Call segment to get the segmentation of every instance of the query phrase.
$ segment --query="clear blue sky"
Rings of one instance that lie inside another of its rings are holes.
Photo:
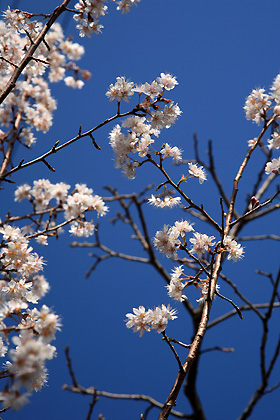
[[[143,0],[128,15],[116,12],[114,3],[109,3],[109,12],[102,20],[103,34],[87,39],[80,39],[70,17],[62,16],[59,21],[67,32],[86,47],[86,54],[79,64],[92,72],[92,78],[81,91],[71,90],[62,83],[53,85],[52,92],[58,103],[52,128],[46,135],[38,135],[38,142],[31,152],[18,149],[14,162],[35,157],[52,147],[57,140],[66,141],[76,134],[81,124],[84,130],[89,129],[116,112],[115,103],[108,103],[105,93],[110,83],[114,83],[117,76],[125,76],[136,83],[151,82],[163,71],[176,75],[179,84],[170,96],[184,112],[176,124],[161,134],[160,142],[166,141],[183,149],[185,160],[194,158],[192,135],[196,130],[200,143],[201,158],[206,160],[207,140],[212,139],[219,173],[229,195],[233,177],[247,150],[247,141],[259,133],[259,128],[246,120],[243,109],[245,98],[255,87],[270,87],[274,78],[280,71],[279,20],[280,5],[278,0],[222,1]],[[3,419],[85,419],[90,398],[61,391],[61,385],[71,382],[65,364],[64,349],[68,344],[79,384],[112,392],[148,394],[164,403],[177,373],[176,361],[159,335],[150,333],[140,338],[124,327],[125,314],[141,304],[152,307],[162,303],[173,303],[167,297],[163,282],[150,267],[112,260],[99,266],[89,279],[83,278],[92,261],[87,251],[68,248],[72,238],[66,233],[59,241],[51,240],[48,247],[33,246],[46,261],[45,274],[52,286],[44,302],[62,316],[63,330],[57,334],[58,357],[49,363],[49,386],[31,398],[31,403],[18,413],[3,413]],[[198,385],[208,420],[227,420],[236,419],[259,383],[258,360],[251,356],[250,349],[259,344],[258,330],[260,326],[251,314],[246,313],[243,321],[235,318],[210,331],[203,344],[204,348],[216,345],[236,348],[234,353],[208,353],[201,362]],[[135,181],[129,181],[114,167],[112,151],[108,143],[108,134],[113,125],[97,132],[95,138],[103,150],[98,152],[86,138],[48,159],[57,171],[53,174],[43,165],[18,172],[13,178],[18,185],[42,178],[49,178],[51,182],[86,183],[99,195],[108,195],[101,188],[109,183],[123,193],[136,191],[153,182],[160,183],[162,178],[151,169],[140,168]],[[256,302],[264,302],[267,296],[265,280],[254,273],[254,268],[276,273],[279,262],[279,248],[276,243],[268,242],[257,244],[246,242],[246,258],[241,262],[224,264],[224,272]],[[125,420],[138,419],[146,404],[101,399],[94,410],[93,420],[102,412],[107,420]],[[115,211],[112,207],[109,215],[101,220],[104,241],[122,251],[143,255],[142,250],[129,239],[128,229],[109,226],[108,221]],[[199,203],[203,202],[213,216],[219,218],[219,195],[210,180],[201,186],[196,182],[187,183],[188,194]],[[148,225],[151,236],[166,223],[171,224],[185,216],[179,211],[161,211],[147,207]],[[52,0],[46,2],[33,0],[2,1],[0,5],[2,11],[9,5],[31,12],[50,12],[61,2]],[[274,419],[279,411],[279,390],[263,399],[252,416],[252,420]],[[167,334],[189,343],[193,328],[183,309],[177,306],[180,318],[168,327]],[[249,166],[241,183],[237,207],[242,210],[262,159],[260,154]],[[279,218],[253,224],[246,234],[279,233]],[[13,203],[14,185],[5,185],[2,216],[11,207],[13,215],[22,214],[23,206]],[[218,316],[232,309],[227,303],[216,300],[212,316]],[[177,410],[191,412],[184,396],[179,396]],[[221,285],[221,293],[238,300],[226,286]],[[169,166],[171,173],[178,177],[183,169]],[[160,257],[169,271],[174,265]],[[158,418],[155,409],[148,418]],[[272,384],[279,380],[275,373]],[[190,298],[194,302],[197,297],[194,293]],[[274,324],[276,336],[280,332]]]

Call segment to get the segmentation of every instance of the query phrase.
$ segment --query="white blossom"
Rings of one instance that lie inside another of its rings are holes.
[[[126,102],[130,101],[129,100],[129,97],[133,95],[134,93],[133,88],[134,84],[135,83],[126,81],[124,77],[117,77],[117,82],[113,85],[112,83],[109,87],[109,89],[106,93],[106,95],[109,99],[109,101],[113,101],[115,98],[119,103],[122,99]]]
[[[228,256],[227,257],[228,260],[233,260],[231,261],[236,262],[244,256],[244,248],[234,240],[228,235],[223,239],[223,243],[225,251],[229,252]]]
[[[173,89],[178,83],[176,80],[176,78],[170,74],[161,73],[160,75],[161,76],[157,78],[157,81],[164,89],[169,90]]]
[[[213,242],[215,238],[214,236],[210,236],[196,232],[193,233],[194,237],[189,240],[192,244],[192,248],[190,252],[193,254],[196,253],[199,259],[205,252],[207,252],[209,247],[213,246],[214,244]]]
[[[199,183],[202,184],[207,178],[205,169],[201,166],[202,167],[198,167],[197,164],[189,163],[188,162],[189,168],[189,174],[190,174],[195,177],[196,177],[199,179]]]
[[[262,119],[263,119],[267,109],[271,104],[271,99],[270,95],[263,93],[266,91],[263,89],[254,89],[251,94],[247,97],[245,104],[244,109],[246,113],[246,117],[248,120],[252,120],[259,124]]]
[[[167,207],[172,208],[177,205],[179,205],[181,201],[181,197],[176,197],[166,196],[162,199],[153,195],[150,195],[152,196],[148,199],[148,203],[153,205],[156,207],[161,208],[165,208]]]
[[[276,173],[276,174],[280,172],[280,157],[274,159],[270,162],[267,163],[265,169],[266,174],[269,175],[271,173]]]
[[[274,132],[271,137],[272,138],[268,140],[268,148],[269,150],[274,149],[279,149],[280,147],[280,134],[278,132]]]

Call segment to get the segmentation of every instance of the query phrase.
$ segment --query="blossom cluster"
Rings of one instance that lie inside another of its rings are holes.
[[[64,80],[67,86],[81,88],[84,83],[81,79],[86,79],[90,78],[90,73],[81,69],[74,63],[81,58],[84,53],[84,47],[74,42],[69,38],[65,39],[60,23],[54,23],[44,38],[45,42],[40,44],[30,61],[23,71],[21,76],[18,80],[15,87],[0,107],[0,126],[7,127],[7,136],[3,136],[8,142],[11,135],[29,148],[35,142],[34,129],[46,133],[52,126],[53,114],[57,107],[56,101],[52,96],[49,83]],[[14,70],[19,64],[42,28],[42,23],[37,21],[31,21],[29,13],[9,9],[4,13],[5,21],[0,21],[0,34],[1,38],[0,49],[1,60],[0,65],[0,90],[4,89]],[[71,75],[66,75],[67,71],[71,71]]]
[[[171,208],[181,203],[181,198],[179,197],[172,197],[172,196],[168,194],[167,196],[166,194],[162,200],[160,197],[156,197],[153,195],[148,199],[148,203],[153,205],[158,208],[164,208],[168,207]]]
[[[145,331],[151,331],[151,329],[156,329],[158,333],[163,332],[166,328],[169,320],[173,320],[177,318],[176,314],[176,310],[170,308],[170,305],[166,306],[163,304],[157,307],[153,310],[149,309],[146,311],[144,306],[139,306],[139,308],[133,308],[133,313],[125,314],[128,319],[126,323],[127,328],[133,328],[133,332],[139,332],[141,338]]]
[[[177,258],[177,249],[183,249],[187,250],[186,234],[193,231],[193,238],[188,240],[193,246],[188,252],[189,256],[197,254],[197,258],[201,258],[205,252],[209,251],[210,247],[215,245],[213,236],[202,234],[195,232],[191,224],[187,221],[176,222],[171,228],[165,225],[163,230],[156,233],[154,240],[154,245],[168,257]],[[149,309],[146,311],[144,307],[134,308],[132,313],[125,315],[128,319],[125,325],[129,328],[133,328],[133,332],[139,332],[141,338],[145,331],[149,331],[156,328],[159,333],[165,330],[168,320],[175,318],[175,311],[170,309],[163,304],[162,307],[158,307],[154,310]],[[185,288],[193,285],[197,289],[199,289],[201,294],[197,302],[202,303],[206,300],[209,290],[209,277],[202,279],[198,276],[187,276],[184,272],[183,265],[174,268],[171,274],[170,283],[166,286],[168,291],[168,295],[175,300],[182,302],[188,298],[183,294]],[[227,259],[231,259],[235,262],[243,256],[244,251],[240,244],[227,235],[220,244],[219,252],[228,252]],[[219,285],[216,285],[216,291],[219,291]]]
[[[163,229],[156,232],[154,240],[154,246],[168,258],[176,259],[178,256],[177,251],[180,249],[186,249],[191,256],[196,254],[197,258],[201,258],[212,247],[216,244],[214,236],[210,236],[196,232],[190,223],[186,221],[176,221],[174,225],[170,227],[168,225],[164,225]],[[244,253],[244,248],[229,236],[228,236],[223,239],[223,247],[221,250],[228,253],[227,259],[235,262],[242,258]],[[192,246],[188,251],[187,247],[187,242],[185,236],[188,232],[193,232],[193,237],[188,240]]]
[[[185,239],[185,234],[194,230],[192,226],[188,221],[184,221],[180,222],[176,221],[174,226],[170,227],[165,224],[163,230],[157,231],[154,240],[154,245],[160,252],[164,253],[167,258],[177,258],[177,251],[181,244],[180,238]]]
[[[0,392],[0,400],[5,408],[10,407],[17,409],[28,402],[28,398],[32,390],[40,390],[47,381],[46,361],[52,359],[55,355],[56,348],[49,343],[55,339],[56,330],[60,330],[61,324],[58,316],[44,304],[40,310],[36,307],[30,308],[30,305],[37,305],[39,300],[49,291],[49,284],[43,275],[38,273],[43,270],[43,261],[29,244],[29,240],[20,228],[1,223],[0,232],[2,236],[0,258],[0,269],[1,275],[0,286],[0,357],[8,356],[5,369],[5,375],[13,379],[7,383],[4,391]],[[8,349],[10,343],[9,336],[13,334],[11,340],[15,347]]]
[[[154,245],[160,252],[164,253],[166,257],[176,259],[178,250],[183,250],[187,252],[188,256],[192,257],[196,263],[199,263],[200,271],[196,276],[189,276],[184,273],[183,265],[175,267],[171,274],[169,284],[167,285],[168,295],[175,300],[181,302],[188,299],[184,293],[186,287],[193,286],[200,291],[200,298],[196,301],[202,304],[206,299],[209,292],[210,276],[205,265],[205,260],[201,260],[205,253],[213,254],[211,247],[215,246],[215,252],[220,253],[227,253],[227,259],[235,262],[242,258],[244,254],[244,248],[239,244],[229,235],[225,236],[222,241],[215,243],[215,237],[195,232],[193,226],[186,220],[176,221],[173,226],[164,225],[163,230],[157,231],[154,240]],[[159,332],[165,331],[168,319],[174,319],[175,311],[169,310],[169,306],[162,305],[154,310],[149,309],[147,310],[142,306],[133,309],[133,313],[126,314],[127,319],[126,326],[133,329],[134,332],[139,332],[141,337],[145,332],[155,328]],[[208,275],[204,279],[200,278],[200,273],[204,272]],[[186,235],[192,232],[193,237],[187,240]],[[192,246],[188,250],[188,241]],[[216,293],[219,289],[218,283],[216,286]],[[157,200],[154,196],[153,201]]]
[[[201,297],[196,302],[203,303],[207,297],[209,289],[209,278],[203,279],[196,277],[188,276],[184,274],[184,269],[182,265],[181,266],[175,267],[171,274],[170,283],[166,287],[168,291],[168,295],[175,300],[182,302],[188,298],[182,293],[186,287],[193,286],[197,289],[199,289],[201,293]],[[216,290],[220,289],[218,283],[216,286]]]
[[[77,12],[74,14],[73,18],[77,23],[76,27],[79,31],[79,35],[82,37],[91,37],[92,33],[98,34],[102,32],[103,26],[99,22],[99,18],[105,15],[108,9],[107,5],[104,4],[108,2],[104,0],[79,0],[74,7]],[[121,10],[123,14],[129,12],[131,7],[141,0],[122,0],[117,2],[117,10]]]
[[[129,82],[123,77],[118,77],[115,84],[111,84],[106,94],[110,101],[116,100],[120,104],[121,100],[128,102],[130,97],[136,92],[138,92],[139,102],[133,112],[134,115],[127,117],[123,122],[121,127],[119,124],[114,127],[109,136],[110,140],[110,144],[114,151],[115,155],[116,167],[121,168],[126,175],[132,180],[135,176],[135,170],[141,163],[129,155],[136,154],[141,158],[147,157],[149,153],[160,155],[162,159],[172,157],[174,161],[180,161],[182,152],[177,146],[171,147],[167,142],[157,151],[151,146],[155,141],[152,136],[158,137],[162,128],[169,128],[177,119],[181,113],[179,106],[170,100],[163,98],[164,92],[173,89],[178,83],[175,77],[169,74],[160,73],[162,74],[150,84],[146,83],[136,87],[133,82]],[[127,133],[122,132],[122,128],[127,128]],[[145,96],[141,101],[141,95]]]
[[[0,245],[0,271],[2,276],[0,282],[0,356],[8,358],[5,369],[5,375],[11,379],[0,395],[4,408],[11,407],[16,410],[26,403],[32,390],[40,390],[47,381],[46,361],[51,359],[55,356],[56,348],[49,343],[55,339],[56,331],[60,330],[61,324],[58,316],[45,305],[38,309],[38,301],[49,291],[49,284],[41,273],[44,263],[42,258],[35,252],[30,244],[30,238],[36,238],[37,242],[46,245],[49,236],[59,233],[63,225],[70,224],[70,233],[79,236],[88,236],[94,233],[94,223],[86,220],[85,213],[90,210],[96,211],[98,216],[102,216],[109,210],[100,196],[93,194],[93,190],[82,184],[76,184],[74,190],[70,192],[70,186],[62,182],[53,184],[48,179],[40,179],[34,181],[32,186],[25,184],[15,188],[15,201],[29,200],[33,207],[33,212],[18,219],[28,219],[32,223],[21,228],[12,226],[8,222],[9,218],[5,221],[0,223],[0,231],[2,238]],[[58,224],[57,219],[60,212],[64,215],[65,222]],[[15,347],[9,349],[10,341]],[[9,335],[13,335],[9,342]]]
[[[99,217],[105,215],[108,209],[103,200],[99,195],[93,194],[93,190],[84,184],[76,184],[72,193],[68,192],[71,186],[62,182],[53,184],[47,179],[41,179],[33,181],[33,187],[27,184],[24,184],[18,187],[15,192],[15,201],[21,201],[26,198],[32,203],[35,214],[37,213],[41,219],[43,214],[49,211],[50,213],[47,224],[43,225],[43,230],[37,234],[39,243],[47,244],[48,231],[52,232],[56,229],[59,234],[59,225],[55,225],[54,221],[56,220],[58,212],[63,212],[65,220],[70,224],[70,233],[79,237],[87,237],[93,234],[95,227],[92,221],[86,221],[85,212],[92,210],[96,211]],[[33,230],[32,225],[24,227],[30,234]],[[50,202],[55,199],[56,204],[52,205]],[[36,223],[36,228],[38,231],[38,223]]]
[[[251,94],[247,97],[244,108],[246,113],[246,118],[255,121],[258,125],[262,120],[264,121],[269,119],[268,112],[271,108],[273,111],[273,116],[276,120],[280,120],[280,74],[278,74],[274,80],[271,88],[271,92],[267,94],[264,89],[254,89]],[[280,149],[280,137],[278,124],[275,125],[275,130],[268,141],[268,149]],[[273,173],[277,174],[280,173],[280,157],[274,159],[266,164],[265,171],[267,175]],[[248,141],[249,147],[253,147],[256,143],[257,139]]]
[[[223,240],[224,251],[228,252],[227,259],[236,262],[244,256],[244,248],[234,240],[228,234]]]

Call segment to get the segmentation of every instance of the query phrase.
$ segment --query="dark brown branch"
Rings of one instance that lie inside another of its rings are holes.
[[[239,307],[230,299],[229,299],[222,295],[216,290],[215,293],[217,296],[230,303],[235,309],[240,318],[243,319],[243,317]]]
[[[115,120],[115,119],[130,115],[137,115],[136,113],[139,109],[133,109],[133,110],[123,114],[116,114],[89,130],[83,133],[79,129],[78,135],[66,142],[59,146],[58,147],[59,141],[57,141],[54,145],[49,151],[38,157],[26,163],[21,162],[11,170],[1,174],[0,181],[5,180],[5,178],[20,170],[26,168],[39,162],[44,162],[46,165],[46,158],[58,152],[64,148],[81,139],[88,136],[92,138],[92,133],[107,124]],[[100,149],[98,145],[99,151]]]
[[[65,353],[66,357],[67,365],[72,381],[74,387],[78,387],[78,383],[75,376],[72,366],[72,362],[70,356],[69,350],[69,346],[68,345],[65,349]]]
[[[209,162],[209,166],[206,166],[206,168],[210,173],[212,177],[212,178],[216,185],[218,189],[219,193],[228,207],[229,207],[229,199],[226,194],[224,190],[221,182],[217,175],[214,162],[214,158],[213,151],[212,142],[213,141],[209,140],[208,145]],[[234,215],[237,219],[238,215],[237,212],[234,212]]]
[[[173,353],[175,357],[179,367],[180,371],[183,371],[183,367],[180,359],[174,347],[171,343],[171,340],[167,336],[165,332],[166,331],[162,331],[163,338],[161,339],[165,341],[167,341],[166,342]]]

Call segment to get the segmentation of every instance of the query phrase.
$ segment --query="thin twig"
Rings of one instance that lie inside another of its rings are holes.
[[[167,342],[167,343],[174,355],[178,364],[180,370],[183,371],[183,367],[180,359],[174,347],[171,343],[171,342],[167,336],[165,332],[166,331],[162,331],[163,338],[161,339],[163,340]]]
[[[243,319],[243,316],[241,312],[239,307],[231,300],[222,295],[216,290],[215,293],[217,296],[228,302],[234,307],[238,314],[241,319]]]
[[[62,388],[63,390],[67,390],[71,392],[78,393],[86,395],[92,395],[95,391],[97,396],[108,398],[125,400],[142,401],[147,402],[160,409],[164,406],[163,405],[151,397],[146,395],[140,394],[121,394],[113,393],[105,391],[99,391],[92,387],[88,388],[84,388],[79,385],[77,387],[73,386],[69,386],[65,384]],[[194,419],[194,415],[188,415],[172,409],[171,414],[174,416],[181,419]]]

